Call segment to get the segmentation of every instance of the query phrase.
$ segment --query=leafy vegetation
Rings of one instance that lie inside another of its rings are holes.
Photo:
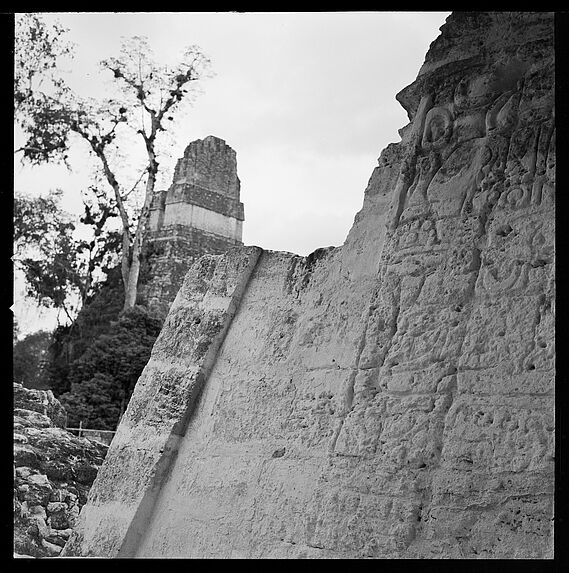
[[[85,203],[85,214],[80,220],[83,233],[81,238],[75,233],[78,225],[72,221],[71,216],[60,208],[61,191],[56,190],[43,197],[29,197],[18,193],[14,199],[14,264],[24,274],[28,295],[42,305],[63,310],[71,322],[78,310],[95,291],[97,284],[116,263],[120,238],[116,231],[106,228],[106,221],[113,216],[110,206],[102,202],[95,206]]]
[[[85,427],[108,429],[115,429],[133,391],[136,383],[149,358],[153,344],[160,331],[162,323],[158,317],[152,316],[144,307],[136,306],[121,313],[117,321],[113,322],[107,332],[99,336],[80,357],[71,363],[68,379],[70,390],[62,394],[59,399],[68,412],[70,424],[78,424],[81,420]]]
[[[48,360],[48,352],[51,341],[51,333],[44,331],[37,331],[15,342],[13,349],[13,380],[27,388],[40,389],[48,389],[45,373]]]

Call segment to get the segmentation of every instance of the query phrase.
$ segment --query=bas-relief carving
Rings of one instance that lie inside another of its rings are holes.
[[[404,250],[407,252],[419,252],[425,249],[431,252],[440,242],[435,221],[431,218],[427,218],[423,220],[415,219],[408,223],[401,224],[395,237],[396,241],[395,245],[398,250]]]
[[[544,221],[538,213],[528,214],[522,219],[520,215],[514,219],[509,211],[503,210],[490,225],[487,236],[487,245],[482,257],[482,262],[476,289],[477,295],[490,296],[507,294],[526,295],[536,294],[549,290],[548,285],[554,274],[554,226],[553,221]]]
[[[424,308],[415,307],[409,310],[399,317],[397,327],[393,342],[383,364],[393,372],[411,371],[424,368],[434,363],[451,360],[458,355],[464,335],[465,325],[461,318],[460,311],[448,307],[440,309],[433,308],[427,313]]]
[[[554,125],[550,122],[545,122],[536,127],[521,129],[512,139],[507,169],[509,190],[501,206],[513,209],[518,209],[530,206],[535,208],[540,207],[550,208],[553,204],[553,183],[554,173],[548,169],[549,157],[554,151]]]
[[[521,288],[527,283],[527,279],[528,265],[520,261],[512,260],[505,265],[501,265],[500,269],[489,267],[483,267],[481,270],[481,283],[483,288],[487,293],[496,294],[501,294],[512,290],[516,287]]]
[[[390,263],[403,270],[400,286],[400,301],[417,301],[417,297],[432,290],[427,283],[442,286],[441,272],[436,269],[443,259],[437,261],[424,281],[417,281],[419,294],[410,297],[405,295],[405,269],[416,274],[417,268],[408,265],[409,257],[425,251],[431,255],[438,249],[448,250],[449,244],[442,243],[437,229],[440,216],[478,217],[480,221],[474,240],[482,240],[482,249],[492,242],[486,227],[488,216],[498,206],[501,220],[504,214],[541,206],[544,196],[550,196],[554,184],[544,175],[555,131],[548,126],[538,126],[529,141],[521,141],[518,110],[523,89],[523,74],[528,66],[515,60],[509,64],[472,78],[462,78],[455,88],[453,101],[435,105],[433,95],[423,96],[407,136],[407,153],[394,194],[389,242],[391,248]],[[464,296],[476,284],[476,293],[494,296],[524,292],[536,267],[543,267],[551,258],[551,247],[545,246],[543,255],[532,254],[532,261],[525,256],[502,260],[496,265],[476,248],[469,251],[478,253],[477,259],[467,269],[474,278],[461,290]],[[400,319],[384,365],[411,369],[423,367],[437,354],[436,349],[446,341],[439,324],[431,333],[407,333],[405,319]],[[455,209],[441,213],[434,209],[431,190],[445,186],[445,176],[449,182],[441,195],[440,204],[445,200]],[[524,242],[521,253],[533,252],[535,243],[538,251],[547,241],[542,234],[534,230],[529,245]],[[429,349],[416,355],[422,337]],[[456,265],[444,265],[445,272],[456,272]],[[366,350],[373,348],[373,341],[367,336]],[[458,196],[453,204],[448,196],[453,194]],[[454,161],[460,165],[458,172],[453,166]],[[422,273],[426,271],[425,265],[419,264]]]
[[[508,66],[473,79],[463,78],[457,83],[452,103],[431,107],[433,99],[430,95],[422,99],[413,123],[410,148],[415,155],[409,154],[401,173],[407,177],[405,185],[400,185],[396,194],[398,209],[393,212],[391,230],[392,262],[404,261],[406,256],[428,250],[430,254],[447,246],[442,244],[433,221],[442,216],[482,217],[478,236],[484,238],[484,245],[491,241],[487,236],[486,221],[490,212],[503,219],[503,213],[509,213],[512,223],[516,217],[526,217],[528,209],[552,207],[554,183],[549,165],[554,163],[554,126],[547,122],[530,129],[518,126],[518,110],[523,89],[522,73],[527,68],[515,60],[507,74]],[[482,257],[476,288],[478,294],[497,296],[510,292],[524,292],[532,281],[541,287],[550,275],[549,268],[543,269],[552,259],[552,247],[546,244],[541,255],[534,254],[531,261],[524,256],[500,261],[499,266],[493,265],[488,257]],[[546,242],[541,234],[534,231],[530,245],[524,244],[525,253],[532,252],[533,241]],[[453,177],[452,162],[458,158],[461,171]],[[470,155],[472,163],[465,162],[459,151],[463,147]],[[510,88],[497,94],[497,88]]]
[[[432,151],[440,151],[449,141],[453,132],[453,117],[450,110],[442,106],[438,106],[430,109],[426,115],[424,129],[421,144],[422,149],[428,153]]]
[[[482,464],[498,471],[513,471],[517,472],[527,469],[536,470],[550,467],[553,450],[553,426],[551,413],[541,408],[547,404],[535,404],[535,408],[519,405],[511,400],[503,399],[502,403],[490,402],[480,399],[473,403],[464,399],[454,403],[448,413],[447,424],[448,430],[442,457],[447,466],[459,468]]]
[[[449,74],[431,81],[402,137],[393,169],[404,154],[394,191],[385,241],[369,250],[381,253],[376,284],[371,286],[358,318],[330,308],[338,320],[327,324],[323,334],[337,340],[349,334],[362,336],[347,375],[343,370],[318,369],[321,379],[305,376],[282,386],[273,408],[261,386],[254,386],[261,399],[254,407],[228,393],[223,418],[225,443],[249,434],[248,422],[265,417],[268,439],[282,438],[279,422],[285,417],[290,439],[283,457],[270,456],[280,444],[267,444],[268,459],[261,462],[252,531],[245,534],[256,550],[242,554],[266,556],[281,542],[345,556],[442,556],[476,557],[481,546],[489,557],[546,555],[551,544],[550,511],[541,501],[549,500],[552,421],[549,416],[553,362],[553,229],[547,210],[552,204],[555,133],[551,122],[536,123],[528,110],[534,103],[524,75],[528,67],[517,61],[481,70],[486,52],[473,69],[461,59]],[[532,524],[507,531],[508,541],[497,539],[511,525],[501,517],[523,498],[521,517]],[[289,340],[280,345],[273,327],[268,342],[275,341],[275,361],[261,361],[262,367],[277,368],[289,351]],[[222,383],[243,389],[243,398],[250,395],[241,381],[252,379],[259,365],[253,364]],[[320,336],[309,322],[298,347],[322,348]],[[222,502],[212,526],[212,547],[221,543],[217,515],[228,513]],[[199,500],[213,506],[231,485],[226,484]],[[384,223],[364,212],[360,218],[370,226]],[[231,415],[245,423],[241,434],[233,429]],[[541,528],[539,539],[527,539],[533,526]],[[510,57],[502,49],[486,61]],[[542,483],[526,486],[539,470]],[[427,83],[420,81],[412,95],[414,100]],[[314,463],[315,470],[304,476],[306,463]],[[244,314],[262,303],[252,299]],[[308,449],[322,448],[318,455],[307,457]],[[239,339],[239,352],[247,352],[243,338]],[[275,312],[272,299],[265,312]],[[289,379],[290,362],[282,379]],[[208,466],[216,471],[217,459]],[[281,487],[294,481],[294,488]]]
[[[498,134],[505,136],[511,133],[515,126],[517,121],[517,109],[520,99],[520,92],[506,92],[497,98],[487,112],[485,124],[487,134]]]
[[[400,173],[400,179],[394,193],[394,205],[391,216],[391,230],[406,221],[424,218],[432,211],[430,191],[438,172],[456,153],[460,147],[473,140],[483,140],[482,145],[473,146],[470,167],[474,166],[475,181],[456,181],[460,185],[446,193],[464,194],[460,212],[481,213],[500,199],[500,207],[506,203],[514,208],[540,204],[545,186],[548,195],[553,186],[545,181],[543,169],[535,171],[536,153],[531,147],[523,150],[527,157],[518,162],[529,167],[522,184],[511,189],[502,198],[500,192],[505,177],[510,178],[509,187],[516,185],[515,173],[511,175],[510,140],[518,124],[518,110],[523,88],[523,73],[528,67],[515,59],[508,63],[473,78],[463,78],[456,83],[453,101],[433,106],[433,96],[423,96],[412,125],[407,156]],[[542,164],[546,162],[552,130],[546,131],[544,150],[539,156]],[[446,211],[443,215],[459,215],[456,211]]]
[[[458,82],[453,103],[431,107],[425,106],[416,114],[414,131],[423,124],[420,144],[413,147],[414,156],[408,157],[402,173],[407,176],[406,185],[397,189],[398,210],[393,212],[390,239],[392,269],[403,269],[398,287],[400,312],[391,342],[378,369],[367,371],[358,378],[358,414],[348,419],[337,443],[338,451],[353,453],[353,443],[365,443],[367,432],[358,438],[353,434],[356,424],[374,417],[372,405],[384,391],[412,391],[413,386],[392,384],[402,376],[412,377],[422,369],[442,365],[452,372],[452,364],[477,371],[503,362],[503,371],[522,372],[553,367],[554,347],[548,338],[552,324],[549,311],[543,311],[532,342],[524,337],[507,338],[507,327],[495,331],[497,336],[465,338],[469,333],[466,326],[458,331],[448,319],[413,309],[414,305],[440,301],[434,293],[442,289],[444,280],[457,271],[461,265],[443,263],[440,258],[427,274],[425,264],[410,265],[411,259],[423,250],[431,255],[438,248],[446,261],[451,246],[476,254],[464,271],[470,273],[470,294],[464,289],[463,300],[474,295],[473,286],[476,280],[476,294],[499,298],[513,294],[530,294],[545,287],[541,279],[533,290],[527,287],[552,259],[551,232],[539,220],[531,221],[531,210],[552,205],[553,177],[545,174],[554,131],[545,126],[538,127],[530,145],[516,146],[522,83],[518,78],[501,93],[479,94],[474,109],[469,108],[469,80]],[[464,451],[448,436],[457,463],[446,457],[444,464],[462,469],[481,464],[500,468],[504,458],[511,458],[511,464],[502,468],[515,471],[540,467],[550,448],[545,446],[540,417],[534,417],[530,425],[540,435],[538,448],[529,447],[531,453],[510,457],[511,440],[493,452],[490,444],[480,443]],[[459,235],[456,244],[441,233],[441,214],[443,218],[461,216],[463,220],[480,219],[475,235]],[[505,258],[492,262],[493,239],[488,228],[495,221],[494,229],[503,251],[506,240]],[[517,242],[508,237],[516,217],[531,225]],[[458,196],[444,213],[438,209],[445,199],[444,193]],[[433,189],[439,191],[449,180],[438,204],[433,199]],[[491,318],[482,310],[478,320]],[[452,427],[454,422],[450,418],[444,425]],[[481,248],[468,248],[472,241]],[[434,291],[428,287],[431,282],[438,287]],[[414,279],[423,273],[425,280]],[[367,346],[372,347],[374,342],[368,339]],[[496,329],[485,327],[483,333]],[[506,416],[513,411],[508,405]],[[464,356],[459,359],[464,344]]]
[[[397,227],[406,200],[407,192],[414,178],[414,173],[417,156],[417,149],[420,145],[426,113],[432,104],[432,96],[429,94],[422,96],[417,112],[413,121],[407,150],[403,159],[398,179],[393,193],[393,197],[387,223],[388,228],[392,230]]]

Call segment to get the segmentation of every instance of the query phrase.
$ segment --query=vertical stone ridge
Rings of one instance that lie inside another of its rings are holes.
[[[256,255],[242,274],[241,279],[235,288],[227,306],[225,318],[221,329],[212,341],[204,357],[200,372],[196,379],[196,384],[183,416],[176,422],[165,446],[163,455],[158,462],[153,482],[147,489],[129,528],[125,535],[124,541],[117,555],[118,558],[134,557],[138,548],[143,541],[145,532],[149,530],[153,517],[155,508],[159,500],[163,484],[167,481],[175,462],[181,441],[185,434],[199,398],[214,366],[221,346],[249,283],[251,277],[261,258],[263,253],[262,249],[255,247],[253,251]]]
[[[216,359],[219,350],[262,252],[259,247],[247,247],[228,255],[204,256],[190,270],[167,317],[163,331],[155,343],[150,360],[142,374],[105,460],[91,489],[88,502],[80,517],[80,521],[61,555],[132,557],[150,520],[162,486],[176,457],[179,444]]]
[[[380,288],[378,287],[372,292],[367,305],[367,311],[365,325],[361,333],[357,346],[355,356],[355,366],[350,373],[344,392],[343,405],[340,415],[340,419],[335,430],[330,443],[329,451],[335,453],[337,442],[342,430],[345,421],[354,407],[354,399],[356,394],[358,374],[373,367],[371,367],[366,363],[367,359],[364,354],[368,332],[375,308],[374,301]],[[381,285],[382,272],[382,268],[381,264],[385,255],[385,246],[388,241],[382,241],[379,255],[377,258],[378,269],[377,273],[378,277],[377,282]],[[396,332],[397,318],[400,308],[397,308],[395,315],[394,327],[391,336],[391,340]],[[394,221],[400,214],[396,214],[391,220]]]
[[[407,193],[415,175],[415,167],[418,155],[417,151],[420,145],[426,114],[432,104],[432,96],[428,94],[422,97],[418,110],[412,125],[408,150],[401,165],[399,177],[393,195],[392,203],[388,225],[389,230],[393,230],[397,227],[404,205]]]

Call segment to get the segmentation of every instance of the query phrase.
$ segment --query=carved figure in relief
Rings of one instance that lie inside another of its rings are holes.
[[[423,150],[427,151],[435,150],[439,150],[449,142],[452,133],[453,121],[451,112],[445,107],[439,106],[429,110],[426,116],[424,129],[421,143]]]
[[[478,69],[472,75],[460,78],[454,89],[451,101],[431,107],[432,97],[422,99],[413,122],[413,145],[409,146],[407,177],[396,189],[391,227],[395,228],[400,222],[427,215],[430,210],[428,190],[437,172],[461,144],[473,139],[487,138],[492,161],[473,159],[475,172],[476,164],[480,162],[480,169],[476,175],[476,181],[467,191],[462,205],[468,212],[472,211],[474,195],[482,194],[477,201],[479,210],[486,211],[494,205],[502,190],[505,171],[505,161],[508,155],[508,141],[518,124],[518,112],[524,81],[524,75],[530,65],[515,58],[503,64],[497,64],[485,70]],[[527,200],[525,194],[520,198],[515,190],[509,198],[517,206]],[[419,132],[421,141],[414,143]],[[540,193],[539,186],[534,192]]]
[[[401,213],[403,209],[409,188],[412,182],[420,144],[424,126],[425,117],[432,104],[432,96],[429,94],[422,97],[413,121],[411,135],[410,133],[409,149],[407,154],[403,161],[400,172],[392,198],[392,202],[387,224],[388,228],[392,230],[397,227]]]
[[[504,136],[510,134],[514,128],[517,122],[517,110],[520,99],[520,92],[507,92],[498,97],[486,114],[486,130],[488,134],[492,132],[497,133]]]
[[[478,213],[487,212],[495,204],[502,191],[506,168],[505,163],[508,156],[508,140],[517,126],[518,120],[518,112],[523,84],[523,75],[527,68],[525,64],[514,59],[506,64],[498,66],[470,77],[463,77],[457,82],[451,102],[447,105],[438,105],[427,113],[422,141],[422,153],[438,152],[439,167],[443,165],[462,143],[474,139],[487,138],[487,148],[479,159],[473,157],[473,167],[476,174],[474,182],[467,188],[461,211],[468,215],[474,208]],[[515,191],[510,198],[511,202],[522,203],[527,199],[525,195],[519,199]],[[429,180],[424,183],[423,188],[427,190],[435,174],[429,173]]]
[[[427,156],[422,156],[417,159],[416,174],[415,179],[408,192],[405,208],[400,217],[400,223],[412,220],[418,220],[420,225],[423,220],[429,217],[431,209],[429,201],[427,196],[428,188],[440,167],[441,160],[439,152],[433,151]]]

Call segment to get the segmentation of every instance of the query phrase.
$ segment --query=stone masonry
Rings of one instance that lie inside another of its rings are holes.
[[[363,205],[343,246],[319,250],[307,257],[239,246],[222,255],[201,257],[187,273],[144,370],[64,554],[109,557],[258,558],[553,558],[555,289],[555,147],[553,20],[552,13],[462,12],[451,14],[430,48],[416,80],[396,96],[410,117],[399,142],[383,150],[365,191]]]
[[[92,440],[76,436],[64,429],[67,417],[64,408],[51,391],[28,389],[14,382],[13,453],[14,478],[13,483],[14,533],[14,557],[54,557],[59,555],[71,533],[81,508],[86,501],[88,492],[107,451],[107,446]]]
[[[153,200],[145,243],[145,254],[148,262],[147,279],[141,286],[141,296],[150,307],[164,315],[173,301],[185,275],[194,260],[205,254],[219,254],[234,246],[242,244],[242,227],[244,219],[244,208],[240,200],[240,182],[237,175],[235,151],[222,140],[212,135],[190,143],[176,165],[172,183],[168,191],[158,191]]]

